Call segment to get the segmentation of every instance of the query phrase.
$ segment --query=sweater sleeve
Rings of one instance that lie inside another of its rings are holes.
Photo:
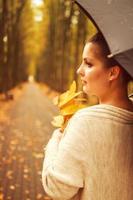
[[[49,142],[46,149],[44,162],[43,165],[42,178],[43,186],[45,191],[51,198],[61,200],[65,200],[70,199],[75,196],[80,188],[83,188],[84,184],[84,164],[85,140],[84,135],[85,125],[85,121],[78,117],[73,117],[70,121],[66,129],[65,130],[64,135],[61,140],[57,139],[59,138],[54,135],[56,135],[58,131],[56,132]]]

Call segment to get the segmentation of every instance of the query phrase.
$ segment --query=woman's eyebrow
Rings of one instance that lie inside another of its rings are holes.
[[[88,58],[84,58],[83,60],[88,63],[94,62],[93,61],[93,60]]]

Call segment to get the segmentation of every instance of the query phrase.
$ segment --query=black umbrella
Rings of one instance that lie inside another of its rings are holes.
[[[114,56],[117,61],[122,65],[129,74],[133,77],[133,0],[76,0],[76,2],[87,14],[92,20],[97,27],[102,33],[106,40],[109,46],[111,53],[110,57]]]

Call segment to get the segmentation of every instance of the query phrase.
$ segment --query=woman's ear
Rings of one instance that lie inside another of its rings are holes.
[[[109,81],[115,80],[119,77],[120,73],[121,70],[119,66],[115,65],[116,66],[112,66],[110,69],[109,76]]]

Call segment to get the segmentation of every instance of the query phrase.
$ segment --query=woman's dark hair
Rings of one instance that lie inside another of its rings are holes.
[[[101,32],[99,32],[97,33],[87,41],[89,42],[98,44],[101,50],[100,52],[103,57],[105,61],[105,63],[107,67],[111,67],[116,65],[120,67],[122,70],[124,81],[126,81],[126,83],[127,83],[132,80],[133,80],[132,78],[124,68],[112,57],[108,57],[111,53],[107,43]]]

